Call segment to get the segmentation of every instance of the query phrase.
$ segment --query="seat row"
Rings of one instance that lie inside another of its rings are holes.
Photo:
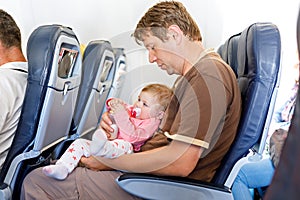
[[[25,176],[32,170],[36,168],[50,163],[59,157],[70,142],[79,137],[88,137],[97,127],[107,98],[118,94],[121,86],[120,70],[123,73],[126,69],[126,57],[122,48],[113,48],[109,41],[101,40],[91,41],[87,46],[82,56],[80,50],[80,44],[77,37],[71,28],[60,25],[45,25],[39,27],[33,31],[29,38],[27,45],[28,75],[28,82],[27,86],[19,123],[9,152],[0,173],[0,199],[19,199],[21,184]]]

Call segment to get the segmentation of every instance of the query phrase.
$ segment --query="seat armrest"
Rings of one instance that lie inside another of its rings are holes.
[[[10,187],[5,183],[0,183],[0,199],[3,200],[11,200],[12,194]]]
[[[192,179],[180,177],[158,176],[151,175],[147,174],[127,173],[117,178],[116,181],[120,187],[129,193],[135,196],[146,199],[233,199],[233,197],[230,189],[224,186]]]

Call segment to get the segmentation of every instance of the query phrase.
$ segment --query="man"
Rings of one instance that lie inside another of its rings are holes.
[[[197,180],[210,181],[219,165],[234,139],[240,116],[241,104],[240,94],[234,73],[228,65],[224,63],[216,53],[209,50],[204,49],[199,28],[181,3],[172,1],[158,3],[148,10],[139,22],[135,30],[134,35],[138,43],[143,43],[149,52],[149,59],[151,63],[156,62],[161,69],[166,70],[168,74],[176,74],[180,75],[175,85],[174,94],[165,116],[156,135],[143,146],[141,152],[121,156],[115,159],[110,159],[99,157],[82,157],[81,162],[86,168],[77,168],[74,173],[70,174],[65,181],[61,182],[45,177],[42,173],[41,168],[35,170],[25,178],[23,185],[21,199],[66,199],[137,199],[124,191],[116,185],[115,180],[121,173],[112,169],[155,174],[189,177]],[[100,126],[108,132],[108,137],[113,130],[110,126],[111,122],[107,113],[104,112]]]
[[[25,90],[27,82],[27,63],[25,58],[22,52],[21,43],[21,35],[20,30],[13,18],[8,13],[1,9],[0,10],[0,168],[1,168],[5,159],[12,142],[18,123],[24,98]]]

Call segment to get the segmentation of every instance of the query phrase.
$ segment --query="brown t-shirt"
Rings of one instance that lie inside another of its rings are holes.
[[[194,170],[188,177],[205,181],[211,181],[216,171],[220,164],[222,159],[228,150],[235,136],[240,116],[241,108],[241,100],[240,93],[235,75],[231,68],[225,63],[221,59],[215,52],[206,52],[185,76],[179,77],[175,84],[174,95],[164,117],[160,127],[162,131],[158,133],[142,147],[142,151],[152,149],[169,144],[170,139],[189,143],[205,148]],[[168,132],[167,138],[162,132]]]

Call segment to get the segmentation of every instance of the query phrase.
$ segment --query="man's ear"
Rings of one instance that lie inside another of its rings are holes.
[[[176,39],[176,42],[177,44],[181,42],[183,34],[182,30],[178,27],[180,26],[174,25],[170,25],[168,29],[169,38],[170,37],[172,37],[175,41]]]

